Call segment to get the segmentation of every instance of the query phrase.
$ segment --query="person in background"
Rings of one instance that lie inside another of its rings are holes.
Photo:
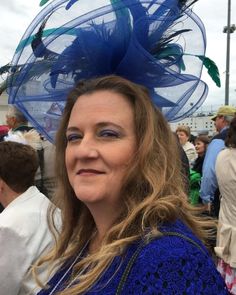
[[[13,105],[8,105],[8,108],[6,116],[6,123],[11,131],[15,132],[16,131],[26,132],[32,129],[34,127],[28,126],[28,121],[24,115],[18,108]]]
[[[1,157],[0,166],[0,202],[5,208],[0,215],[0,251],[1,255],[0,260],[0,295],[9,295],[26,294],[20,290],[26,285],[28,288],[32,287],[32,282],[26,275],[31,266],[36,260],[47,249],[52,246],[53,238],[48,228],[47,219],[47,210],[51,203],[34,185],[34,179],[36,171],[38,167],[38,158],[35,149],[29,145],[17,142],[9,141],[0,142],[0,154],[5,156]],[[57,219],[59,223],[59,211],[56,209]]]
[[[8,134],[9,128],[7,125],[0,125],[0,142],[4,140],[4,136],[6,136]]]
[[[178,126],[176,130],[176,133],[179,139],[179,141],[183,148],[186,154],[189,161],[190,166],[191,168],[194,162],[197,157],[197,154],[194,145],[189,141],[190,135],[190,129],[188,126],[182,125],[180,126]]]
[[[69,94],[59,129],[56,138],[56,145],[58,189],[55,195],[55,203],[61,205],[63,225],[57,241],[57,246],[46,256],[41,258],[34,266],[35,277],[42,266],[57,264],[48,281],[40,281],[45,286],[37,295],[56,294],[128,294],[165,294],[185,294],[227,294],[226,288],[222,279],[202,242],[208,236],[205,230],[210,224],[198,217],[195,209],[188,204],[184,189],[184,185],[180,170],[181,165],[176,140],[162,114],[153,104],[147,90],[143,87],[117,76],[108,76],[81,82]]]
[[[39,167],[35,175],[35,183],[38,189],[48,197],[51,199],[55,190],[56,186],[56,180],[54,174],[54,164],[55,158],[54,160],[55,149],[54,145],[42,136],[40,135],[41,140],[39,145],[37,149],[39,160]],[[23,132],[27,132],[35,128],[31,126],[28,126],[28,122],[23,113],[13,105],[8,105],[8,111],[6,117],[6,122],[10,129],[10,133],[19,132],[17,131]]]
[[[208,145],[210,141],[208,136],[204,135],[199,135],[201,136],[197,136],[195,140],[195,148],[198,156],[195,161],[193,165],[192,170],[193,170],[201,174],[202,176],[202,168],[206,152]]]
[[[190,169],[189,162],[186,154],[178,139],[177,133],[173,132],[174,137],[176,140],[177,145],[179,152],[181,163],[181,173],[184,181],[185,187],[185,191],[188,196],[190,186],[189,188]]]
[[[236,113],[236,108],[232,106],[227,105],[219,108],[216,114],[212,118],[215,124],[216,129],[218,132],[211,140],[208,146],[206,154],[204,160],[202,172],[202,176],[200,192],[200,196],[205,207],[208,212],[215,217],[218,218],[220,205],[219,198],[219,192],[217,180],[215,171],[215,167],[216,159],[219,153],[225,146],[225,139],[228,131],[229,125]]]
[[[4,138],[7,134],[9,130],[9,127],[5,125],[0,125],[0,142],[4,140]],[[4,208],[3,207],[0,202],[0,213],[2,212]]]
[[[190,169],[190,190],[189,199],[191,204],[193,205],[197,205],[201,204],[201,198],[199,198],[200,192],[200,186],[202,174],[202,167],[206,151],[209,141],[209,140],[208,136],[201,135],[195,138],[195,148],[198,155],[197,159],[195,160],[193,164],[192,169]]]
[[[226,148],[219,153],[216,160],[216,175],[221,197],[220,201],[219,222],[217,234],[217,241],[215,249],[215,252],[219,259],[217,268],[222,275],[231,294],[236,294],[236,196],[235,192],[236,186],[236,116],[231,122],[225,142]]]

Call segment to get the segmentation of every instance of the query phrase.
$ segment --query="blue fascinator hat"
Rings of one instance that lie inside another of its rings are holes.
[[[204,27],[201,21],[191,10],[190,5],[196,1],[181,0],[95,0],[91,1],[83,0],[53,0],[47,4],[29,26],[17,48],[11,66],[11,73],[8,80],[9,103],[16,105],[36,128],[50,140],[53,141],[65,104],[68,93],[79,80],[93,78],[111,74],[120,76],[147,87],[156,106],[160,108],[168,121],[177,121],[193,113],[205,100],[208,90],[207,86],[200,78],[202,70],[206,44]]]

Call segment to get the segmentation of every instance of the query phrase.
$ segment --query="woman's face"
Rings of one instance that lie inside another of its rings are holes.
[[[78,98],[72,110],[68,124],[66,134],[68,143],[67,144],[65,157],[67,170],[69,181],[78,199],[88,205],[97,203],[102,204],[108,203],[120,206],[121,197],[120,195],[123,182],[127,170],[128,164],[133,158],[136,151],[136,141],[133,110],[129,102],[122,95],[108,91],[98,91],[91,94],[83,95]]]
[[[177,131],[177,135],[179,139],[180,144],[183,145],[188,141],[188,137],[185,132],[181,131]]]
[[[195,147],[196,151],[199,156],[203,155],[205,153],[206,149],[205,143],[199,140],[196,140],[195,143]]]

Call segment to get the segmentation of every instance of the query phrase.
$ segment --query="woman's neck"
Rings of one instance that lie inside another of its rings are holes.
[[[103,237],[99,237],[97,232],[94,236],[95,237],[92,237],[89,243],[88,250],[89,254],[93,254],[97,252],[101,248],[102,240],[103,242]]]
[[[99,208],[98,206],[88,206],[91,213],[94,219],[94,221],[96,225],[97,230],[95,235],[91,239],[90,243],[89,244],[89,253],[91,254],[99,250],[106,234],[110,229],[118,218],[120,209],[114,208],[115,207],[105,206],[104,205]]]

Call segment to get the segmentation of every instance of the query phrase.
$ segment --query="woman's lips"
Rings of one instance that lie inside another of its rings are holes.
[[[104,174],[104,172],[98,170],[90,169],[80,169],[77,174],[82,176],[97,175]]]

